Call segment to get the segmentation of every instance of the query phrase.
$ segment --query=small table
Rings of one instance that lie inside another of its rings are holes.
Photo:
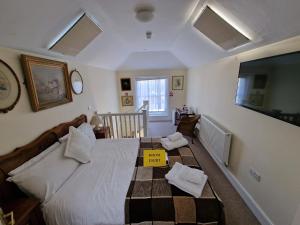
[[[185,117],[194,116],[195,114],[195,113],[187,111],[182,111],[177,109],[176,111],[175,118],[175,125],[178,125],[181,119],[181,118]]]
[[[100,139],[109,138],[110,136],[110,131],[109,127],[102,127],[99,129],[95,129],[94,127],[94,130],[93,130],[96,137],[96,139]]]

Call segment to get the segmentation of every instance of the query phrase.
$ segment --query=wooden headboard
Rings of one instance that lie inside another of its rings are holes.
[[[0,156],[0,203],[12,198],[19,194],[16,186],[12,183],[6,181],[9,172],[35,156],[39,154],[53,144],[59,140],[57,139],[67,134],[70,126],[78,127],[83,123],[88,121],[86,115],[80,115],[80,116],[69,122],[62,123],[48,130],[43,133],[33,141],[21,147],[16,148],[13,152]]]

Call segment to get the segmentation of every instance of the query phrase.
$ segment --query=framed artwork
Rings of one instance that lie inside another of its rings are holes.
[[[83,80],[81,74],[75,69],[76,70],[72,70],[70,74],[70,79],[72,87],[72,90],[74,94],[79,95],[83,93]]]
[[[131,91],[131,79],[129,78],[121,78],[120,82],[121,80],[121,90],[124,91]]]
[[[264,100],[264,95],[259,93],[255,93],[257,94],[250,94],[249,99],[249,104],[250,104],[254,106],[263,106]]]
[[[172,90],[183,90],[184,84],[184,76],[172,76]]]
[[[6,113],[14,108],[18,101],[20,97],[21,91],[20,84],[18,78],[12,68],[7,64],[4,61],[0,60],[0,112]]]
[[[133,102],[133,96],[121,96],[122,106],[133,106],[134,105]]]
[[[26,55],[21,55],[21,60],[24,72],[25,79],[33,111],[38,111],[53,107],[71,102],[72,102],[72,97],[67,65],[66,63],[57,61],[40,58]]]

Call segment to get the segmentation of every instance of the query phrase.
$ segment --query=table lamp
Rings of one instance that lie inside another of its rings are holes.
[[[98,130],[101,128],[102,124],[102,120],[98,115],[96,112],[95,113],[92,118],[90,122],[91,125],[95,126],[95,129]]]

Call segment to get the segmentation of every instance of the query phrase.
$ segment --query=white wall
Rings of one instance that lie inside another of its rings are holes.
[[[298,209],[293,221],[292,225],[300,225],[300,204],[298,208]]]
[[[120,100],[122,96],[126,94],[124,93],[128,93],[129,97],[131,94],[134,98],[134,105],[136,101],[135,96],[135,78],[139,76],[164,76],[168,77],[169,81],[169,91],[172,91],[174,95],[171,97],[169,97],[169,103],[170,109],[169,116],[166,118],[160,118],[156,117],[157,120],[161,119],[164,120],[171,120],[171,111],[177,107],[182,107],[185,103],[186,105],[186,80],[187,70],[183,69],[178,69],[174,70],[142,70],[122,71],[117,71],[119,96]],[[184,86],[183,90],[172,90],[172,76],[184,76]],[[121,91],[120,77],[121,78],[131,78],[131,91]],[[122,112],[133,111],[135,110],[135,106],[131,107],[123,107],[121,104],[121,99],[120,101],[120,109]]]
[[[244,53],[237,56],[228,57],[224,59],[199,68],[188,70],[187,104],[196,106],[200,112],[209,115],[224,126],[234,134],[232,145],[229,170],[252,196],[258,204],[275,225],[291,224],[297,209],[300,202],[300,181],[299,177],[300,165],[299,161],[300,157],[300,127],[295,126],[242,107],[235,105],[235,97],[238,78],[239,65],[240,61],[245,61],[263,57],[294,51],[300,50],[300,37],[292,39]],[[254,168],[262,177],[261,182],[258,182],[251,177],[249,171],[250,168]]]
[[[90,119],[93,111],[98,110],[101,112],[118,111],[118,102],[115,72],[93,67],[75,64],[68,61],[69,72],[70,71],[75,68],[83,75],[84,89],[83,94],[79,95],[73,95],[73,102],[38,112],[32,112],[27,90],[23,82],[24,79],[19,58],[20,58],[20,54],[25,54],[34,55],[34,54],[8,49],[0,48],[0,58],[8,64],[10,65],[17,75],[21,84],[21,96],[19,102],[13,110],[5,114],[1,113],[0,116],[0,155],[10,152],[17,147],[25,144],[32,140],[46,130],[62,122],[68,121],[82,114],[87,114]],[[92,110],[88,110],[88,106],[92,106]]]

